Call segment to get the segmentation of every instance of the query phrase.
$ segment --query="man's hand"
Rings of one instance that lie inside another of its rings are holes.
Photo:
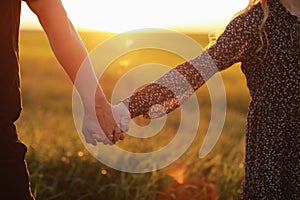
[[[98,80],[94,73],[91,63],[88,58],[88,53],[82,41],[70,20],[69,19],[61,1],[61,0],[36,0],[32,1],[27,1],[27,3],[31,9],[37,16],[42,26],[46,33],[53,52],[57,59],[71,79],[77,90],[82,100],[85,111],[82,130],[86,141],[91,144],[96,145],[98,140],[108,144],[114,143],[120,139],[124,139],[124,135],[120,125],[125,124],[122,117],[118,117],[115,113],[116,119],[115,121],[112,108],[107,101],[98,84]],[[94,91],[96,91],[96,99],[94,99],[95,95]],[[115,110],[119,110],[117,106]]]
[[[85,114],[83,118],[82,131],[84,135],[86,142],[90,144],[95,145],[99,142],[103,142],[105,144],[115,144],[119,140],[124,140],[124,132],[127,132],[129,128],[130,114],[127,108],[122,102],[117,105],[112,106],[103,98],[103,94],[99,89],[96,93],[95,104],[95,108],[93,109],[86,105],[85,110]]]
[[[85,114],[83,118],[82,128],[82,132],[85,138],[85,140],[86,142],[95,146],[97,145],[97,142],[102,142],[105,144],[112,144],[112,143],[104,133],[100,126],[99,122],[98,121],[96,115],[93,115]]]
[[[122,111],[119,106],[112,107],[108,102],[100,102],[96,102],[95,112],[89,112],[85,114],[83,118],[82,131],[84,135],[86,142],[90,144],[95,145],[99,142],[103,142],[105,144],[115,144],[119,140],[124,140],[124,134],[122,133],[128,131],[128,125],[129,121],[125,116],[124,112],[119,112]]]

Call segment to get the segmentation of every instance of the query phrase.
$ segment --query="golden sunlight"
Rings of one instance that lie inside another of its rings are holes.
[[[213,31],[225,25],[235,13],[244,8],[247,4],[248,0],[230,0],[226,1],[222,0],[188,0],[184,1],[178,0],[156,0],[148,1],[132,0],[128,1],[120,0],[103,0],[105,1],[93,0],[78,1],[70,0],[62,0],[69,16],[72,21],[77,28],[111,32],[120,32],[129,31],[137,29],[150,28],[167,28],[180,31],[201,32]],[[36,18],[30,11],[24,2],[22,9],[21,27],[24,28],[41,28],[40,27]]]

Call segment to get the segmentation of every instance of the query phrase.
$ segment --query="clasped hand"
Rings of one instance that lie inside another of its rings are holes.
[[[94,112],[88,111],[90,112],[85,112],[83,119],[82,128],[82,132],[85,138],[86,142],[93,145],[97,145],[97,142],[102,142],[105,144],[115,144],[119,140],[123,140],[125,136],[124,137],[124,133],[128,131],[129,127],[130,118],[130,114],[126,106],[122,103],[113,106],[106,102],[100,104],[96,104]]]

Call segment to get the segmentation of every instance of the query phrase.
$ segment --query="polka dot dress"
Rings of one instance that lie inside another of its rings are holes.
[[[278,0],[269,0],[269,7],[270,13],[264,28],[267,34],[263,38],[263,47],[259,35],[259,31],[263,16],[263,11],[260,4],[255,5],[248,11],[240,15],[231,21],[213,46],[203,52],[197,57],[174,68],[154,82],[138,90],[131,96],[123,101],[128,107],[132,118],[141,115],[148,118],[158,117],[173,110],[182,104],[196,90],[215,73],[231,66],[235,63],[241,62],[241,68],[246,78],[251,98],[247,120],[245,171],[242,198],[247,200],[276,199],[300,200],[300,194],[300,23],[297,18],[289,13]]]

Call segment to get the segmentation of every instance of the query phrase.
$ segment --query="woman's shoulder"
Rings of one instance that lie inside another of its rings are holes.
[[[262,22],[264,14],[263,10],[260,3],[257,3],[251,7],[235,15],[228,25],[226,26],[225,31],[234,32],[242,32],[246,34],[249,33],[254,33],[254,34],[259,32],[259,28]]]
[[[236,24],[245,28],[248,30],[253,30],[257,31],[259,28],[263,19],[264,13],[260,3],[257,3],[247,10],[237,15],[231,22],[232,23]]]

